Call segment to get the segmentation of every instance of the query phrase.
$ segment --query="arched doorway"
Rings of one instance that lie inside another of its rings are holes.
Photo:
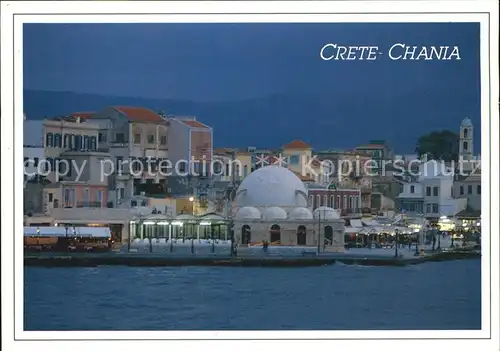
[[[243,245],[247,245],[250,244],[251,240],[251,227],[247,225],[244,225],[241,230],[241,240]]]
[[[271,226],[270,233],[270,242],[273,244],[280,244],[281,238],[281,230],[279,225],[275,224]]]
[[[302,225],[300,225],[297,229],[297,245],[301,246],[305,246],[306,244],[306,227]]]
[[[324,244],[325,246],[334,244],[333,243],[333,228],[330,226],[326,226],[324,229]]]

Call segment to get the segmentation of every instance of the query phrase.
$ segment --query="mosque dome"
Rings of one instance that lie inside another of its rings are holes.
[[[340,219],[340,215],[339,214],[335,209],[329,207],[325,207],[324,206],[317,208],[314,212],[314,218],[316,218],[317,219],[320,215],[320,219],[330,220],[331,219]]]
[[[266,208],[263,212],[262,218],[267,221],[276,220],[286,220],[288,216],[285,210],[279,207],[268,207],[270,208]]]
[[[260,210],[254,207],[248,206],[240,208],[235,217],[236,219],[243,220],[260,220],[261,218],[261,214]]]
[[[275,165],[271,165],[259,169],[249,174],[242,182],[238,189],[235,201],[238,207],[252,206],[257,207],[263,207],[274,206],[286,208],[289,207],[307,207],[307,191],[302,181],[292,172],[286,168]]]
[[[461,124],[461,127],[472,127],[472,121],[467,117],[465,118],[464,118]]]
[[[290,219],[295,220],[302,220],[313,219],[313,215],[310,210],[304,207],[299,207],[292,210],[289,216]]]

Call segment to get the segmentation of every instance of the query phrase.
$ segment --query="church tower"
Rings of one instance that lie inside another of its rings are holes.
[[[459,160],[472,161],[473,159],[473,127],[472,123],[470,119],[466,117],[461,123],[460,129],[459,150]]]

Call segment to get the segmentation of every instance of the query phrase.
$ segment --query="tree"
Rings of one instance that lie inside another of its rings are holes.
[[[427,154],[429,159],[448,161],[458,161],[458,155],[459,135],[449,130],[443,130],[441,131],[436,131],[423,135],[418,139],[415,151],[421,156]]]

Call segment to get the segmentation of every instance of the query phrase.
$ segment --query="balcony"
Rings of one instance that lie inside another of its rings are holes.
[[[80,202],[77,202],[77,208],[99,208],[103,207],[102,204],[102,202],[96,201],[84,201]]]

